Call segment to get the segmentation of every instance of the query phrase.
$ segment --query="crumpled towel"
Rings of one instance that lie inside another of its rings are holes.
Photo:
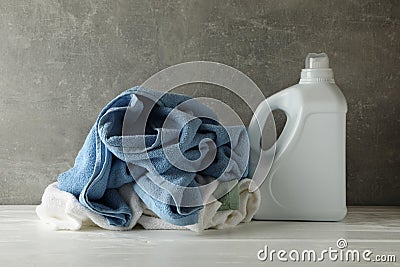
[[[110,230],[130,230],[135,226],[143,211],[140,200],[134,192],[132,186],[129,184],[124,185],[120,188],[118,190],[121,196],[126,202],[132,211],[132,218],[128,226],[113,226],[108,223],[105,217],[84,207],[77,199],[75,196],[70,193],[63,191],[58,188],[58,182],[53,183],[48,185],[42,196],[42,201],[40,205],[36,207],[36,212],[40,219],[47,224],[54,230],[78,230],[85,226],[94,226],[96,225],[102,228]]]
[[[82,148],[78,154],[73,167],[58,177],[58,188],[76,196],[84,207],[97,214],[102,215],[110,226],[129,227],[135,222],[136,216],[118,188],[129,183],[137,195],[157,216],[169,223],[182,226],[198,223],[198,215],[203,205],[183,206],[181,202],[204,203],[203,194],[198,187],[196,176],[210,176],[223,182],[240,179],[246,175],[249,152],[248,136],[244,126],[233,126],[223,127],[218,123],[216,115],[204,105],[183,95],[155,91],[135,87],[124,92],[114,99],[103,109],[87,137]],[[186,159],[193,160],[199,159],[199,163],[206,162],[215,154],[214,160],[204,169],[198,172],[190,172],[190,162],[185,165],[185,161],[177,160],[184,165],[183,169],[175,167],[166,156],[165,151],[172,153],[172,159],[178,158],[177,149],[181,152]],[[129,111],[128,135],[123,135],[123,120]],[[166,127],[164,123],[167,117],[171,119]],[[179,137],[179,144],[172,141]],[[177,190],[176,185],[182,187]],[[214,142],[214,147],[210,140]],[[157,181],[161,178],[162,182]]]
[[[144,205],[137,196],[131,185],[127,184],[118,189],[120,194],[126,201],[133,212],[131,223],[127,226],[117,226],[109,225],[104,217],[86,208],[79,203],[75,196],[58,188],[57,182],[51,184],[46,188],[42,197],[42,203],[36,209],[37,214],[41,220],[56,230],[78,230],[86,226],[98,226],[105,229],[112,230],[131,230],[136,224],[140,224],[144,229],[162,229],[177,230],[188,229],[197,232],[212,228],[219,229],[231,228],[241,223],[250,222],[260,205],[260,193],[258,189],[253,192],[249,192],[250,179],[245,178],[240,181],[238,185],[239,193],[239,209],[218,211],[222,204],[211,195],[209,199],[211,202],[207,204],[200,212],[198,216],[199,220],[196,224],[185,226],[179,226],[171,224],[161,219]]]

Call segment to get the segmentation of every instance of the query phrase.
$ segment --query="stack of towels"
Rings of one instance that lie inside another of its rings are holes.
[[[147,229],[189,229],[195,231],[200,231],[211,228],[219,229],[232,227],[242,222],[249,222],[259,207],[260,201],[260,191],[249,191],[251,179],[246,178],[249,153],[249,142],[245,126],[221,126],[217,117],[209,108],[185,95],[155,91],[138,87],[134,87],[122,93],[108,104],[100,113],[77,156],[73,167],[58,177],[58,181],[49,185],[44,192],[41,203],[36,210],[39,217],[55,229],[77,230],[86,225],[94,225],[111,230],[130,230],[138,224]]]

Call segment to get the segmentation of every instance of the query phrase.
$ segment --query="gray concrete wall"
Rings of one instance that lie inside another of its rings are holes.
[[[0,204],[38,204],[45,186],[56,179],[58,174],[72,166],[74,159],[98,113],[107,102],[124,89],[137,85],[156,72],[168,66],[185,61],[200,60],[218,61],[242,70],[258,84],[266,96],[297,82],[304,58],[308,52],[325,51],[330,57],[337,81],[349,103],[347,143],[347,180],[348,205],[400,205],[400,199],[400,104],[400,1],[324,1],[260,0],[224,1],[122,0],[118,1],[58,0],[1,0],[0,8]],[[247,123],[251,115],[243,105],[235,105]],[[216,89],[207,95],[220,98],[225,94]],[[233,97],[224,98],[231,103],[238,103]]]

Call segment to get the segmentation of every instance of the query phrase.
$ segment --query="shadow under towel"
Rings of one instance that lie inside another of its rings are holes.
[[[206,194],[203,187],[198,187],[197,178],[203,176],[213,177],[223,182],[240,179],[246,175],[249,152],[248,136],[244,126],[222,126],[218,123],[217,116],[204,105],[184,95],[154,91],[138,87],[134,87],[122,93],[108,104],[100,113],[77,156],[73,167],[58,177],[58,189],[74,194],[83,206],[104,217],[109,224],[115,226],[129,226],[134,213],[117,189],[124,185],[132,182],[134,190],[143,203],[159,217],[169,223],[181,226],[196,224],[198,220],[198,214],[204,205],[203,196]]]

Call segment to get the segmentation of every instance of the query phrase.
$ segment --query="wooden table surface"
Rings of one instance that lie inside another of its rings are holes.
[[[119,266],[290,266],[350,266],[400,266],[400,207],[350,207],[347,217],[342,222],[320,222],[258,221],[240,225],[231,230],[208,230],[203,233],[196,233],[189,231],[155,230],[151,231],[140,229],[124,232],[107,231],[97,228],[88,228],[78,231],[53,231],[40,221],[34,212],[35,206],[0,206],[0,266]],[[281,260],[277,258],[277,252],[263,261],[266,245],[269,257],[272,250],[281,251]],[[308,255],[313,260],[310,250],[315,251],[317,260],[323,258],[322,262],[309,262]],[[360,262],[352,262],[356,257],[357,252],[360,256]],[[340,246],[347,244],[345,248],[339,248],[337,242],[341,238]],[[294,261],[297,252],[299,256],[299,262]],[[384,259],[391,262],[376,262]],[[333,254],[329,257],[329,248]],[[346,263],[346,254],[349,259]],[[363,252],[366,256],[364,261]],[[339,259],[342,254],[343,260]]]

